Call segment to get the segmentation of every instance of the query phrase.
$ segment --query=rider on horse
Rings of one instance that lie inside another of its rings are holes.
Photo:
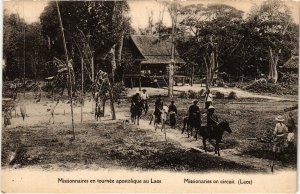
[[[209,140],[211,140],[211,133],[216,126],[217,128],[218,122],[218,118],[216,114],[214,113],[215,109],[211,104],[208,108],[207,119],[207,129],[209,136]]]

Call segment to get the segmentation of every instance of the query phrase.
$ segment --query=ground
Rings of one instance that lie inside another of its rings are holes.
[[[24,122],[20,116],[19,107],[16,108],[16,115],[13,111],[12,125],[2,129],[2,168],[20,168],[35,167],[49,170],[60,169],[68,170],[81,169],[97,169],[102,168],[117,169],[121,168],[146,170],[161,169],[173,171],[224,171],[247,172],[270,172],[270,165],[272,161],[271,143],[260,143],[254,140],[247,140],[253,138],[269,137],[276,123],[273,119],[279,115],[287,116],[283,109],[296,105],[298,96],[274,96],[253,94],[230,88],[213,88],[226,94],[234,90],[239,98],[234,100],[224,99],[214,99],[214,105],[220,120],[228,120],[233,131],[232,135],[225,132],[220,157],[212,153],[213,146],[209,144],[209,152],[204,153],[201,139],[197,141],[193,138],[187,138],[187,134],[181,134],[182,122],[182,117],[186,115],[187,109],[193,99],[178,99],[178,92],[192,89],[198,91],[202,87],[178,86],[175,90],[174,98],[179,111],[178,123],[176,129],[171,129],[168,125],[166,130],[167,142],[163,133],[159,130],[155,131],[153,126],[149,124],[150,115],[143,115],[139,126],[127,123],[123,129],[123,120],[129,120],[129,98],[122,99],[120,105],[116,105],[117,121],[111,120],[109,105],[107,106],[105,116],[101,121],[95,121],[92,111],[93,107],[92,101],[87,96],[83,110],[83,122],[81,123],[80,113],[81,109],[79,104],[75,104],[74,116],[75,124],[75,140],[72,140],[72,133],[70,113],[70,104],[65,101],[57,106],[55,113],[55,124],[49,123],[50,115],[49,109],[53,103],[43,95],[41,102],[35,104],[32,93],[27,93],[24,99],[20,100],[19,104],[26,104],[26,110],[27,116]],[[287,151],[281,160],[275,161],[275,170],[296,169],[296,149]],[[162,94],[164,102],[168,104],[170,100],[166,96],[168,90],[147,88],[151,97],[149,113],[153,112],[155,95]],[[128,91],[128,96],[133,94],[139,89],[135,88]],[[204,100],[200,99],[200,105],[203,112]],[[205,113],[202,118],[205,125]],[[297,110],[293,114],[297,117]]]

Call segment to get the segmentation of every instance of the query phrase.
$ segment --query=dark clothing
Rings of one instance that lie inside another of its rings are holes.
[[[169,104],[169,108],[168,112],[170,113],[171,112],[175,112],[176,115],[177,113],[177,107],[176,106],[171,104],[170,106]]]
[[[218,120],[218,118],[216,114],[212,113],[208,113],[207,116],[207,125],[208,127],[212,127],[217,126]]]
[[[168,111],[170,115],[169,118],[170,116],[170,125],[171,127],[175,127],[176,123],[177,108],[176,106],[171,104],[169,107],[169,110]]]
[[[296,126],[295,122],[293,118],[289,117],[287,120],[287,121],[286,125],[288,129],[288,132],[291,132],[289,133],[294,132],[294,130],[296,127]]]
[[[162,110],[163,108],[163,103],[161,99],[157,99],[155,103],[155,109],[157,109]]]
[[[155,103],[155,109],[154,113],[156,121],[156,123],[159,123],[157,124],[161,123],[161,111],[163,108],[163,103],[161,99],[157,99]]]
[[[194,104],[189,107],[188,116],[189,114],[189,120],[192,127],[198,129],[201,127],[201,117],[200,110],[198,106]]]
[[[134,95],[131,100],[132,105],[133,104],[137,104],[141,99],[140,96],[136,95]]]

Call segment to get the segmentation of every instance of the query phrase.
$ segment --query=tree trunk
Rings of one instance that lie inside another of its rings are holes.
[[[112,120],[116,120],[115,108],[114,107],[113,94],[112,90],[113,90],[109,81],[109,79],[107,79],[107,80],[109,87],[109,92],[110,102],[111,108]]]
[[[115,77],[116,63],[115,49],[115,45],[112,46],[114,47],[112,47],[110,52],[112,56],[111,60],[112,72],[112,80],[114,84],[115,82]]]
[[[269,47],[269,74],[268,78],[271,83],[277,83],[278,77],[277,67],[278,59],[278,55],[274,55],[273,52],[272,48]]]
[[[116,56],[117,60],[116,61],[116,65],[117,67],[121,67],[122,55],[123,41],[124,37],[123,32],[119,40],[117,49]]]

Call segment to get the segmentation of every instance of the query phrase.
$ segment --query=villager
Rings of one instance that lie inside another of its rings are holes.
[[[277,124],[275,126],[273,134],[274,134],[273,149],[274,156],[275,160],[277,158],[278,160],[278,156],[282,154],[284,147],[285,141],[285,137],[288,132],[288,130],[286,126],[283,122],[284,122],[284,118],[281,116],[277,116],[275,120],[277,121]]]
[[[198,104],[198,100],[194,100],[192,105],[189,107],[188,116],[191,126],[189,127],[195,128],[196,132],[197,133],[201,126],[201,116],[200,109],[197,104]]]
[[[155,122],[155,123],[160,124],[161,122],[161,112],[163,108],[163,103],[161,94],[160,96],[159,94],[158,98],[155,103],[155,109],[154,113],[156,121]]]
[[[208,107],[212,105],[213,98],[211,93],[210,90],[211,89],[207,89],[205,96],[205,109],[206,109],[210,108]]]
[[[143,89],[141,94],[141,98],[143,105],[144,103],[145,115],[146,115],[149,109],[148,103],[147,102],[149,98],[149,96],[146,89]]]
[[[174,100],[171,100],[171,105],[170,103],[169,108],[168,113],[169,111],[170,124],[171,128],[174,128],[175,129],[176,124],[177,108],[174,103]]]

